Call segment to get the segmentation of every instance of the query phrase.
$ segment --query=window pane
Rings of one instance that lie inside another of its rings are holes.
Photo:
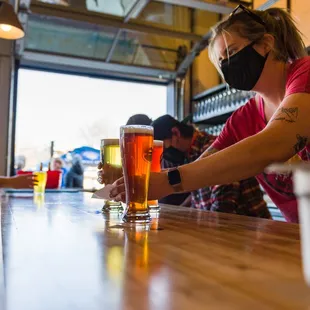
[[[189,45],[188,41],[176,39],[155,35],[127,32],[123,31],[120,37],[112,58],[112,62],[120,62],[128,64],[137,65],[148,66],[170,70],[176,70],[177,54],[178,48],[182,46],[187,46]]]
[[[32,50],[45,51],[52,53],[57,53],[90,58],[105,59],[114,39],[116,32],[116,30],[112,28],[93,26],[86,28],[84,23],[82,26],[74,23],[62,20],[55,20],[48,18],[40,18],[32,16],[29,20],[26,36],[26,49]]]

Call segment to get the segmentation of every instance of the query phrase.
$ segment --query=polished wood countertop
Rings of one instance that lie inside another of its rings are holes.
[[[163,205],[158,220],[156,215],[149,231],[130,229],[121,225],[118,214],[105,216],[100,213],[103,201],[92,199],[89,193],[47,193],[43,199],[33,198],[31,193],[16,193],[6,194],[1,201],[1,225],[3,261],[0,272],[4,279],[4,287],[0,287],[0,296],[5,295],[5,310],[103,310],[147,310],[248,309],[310,309],[310,290],[303,280],[300,251],[299,225],[261,219],[201,211],[187,208]]]

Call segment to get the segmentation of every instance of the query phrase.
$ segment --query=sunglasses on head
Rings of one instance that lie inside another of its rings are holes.
[[[238,11],[239,10],[241,10],[247,14],[254,20],[264,26],[266,26],[266,24],[262,19],[261,17],[251,11],[241,4],[235,8],[229,16],[229,18],[233,17]]]

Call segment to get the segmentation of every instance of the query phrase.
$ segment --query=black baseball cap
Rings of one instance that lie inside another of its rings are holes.
[[[136,114],[132,116],[128,119],[126,125],[144,125],[148,126],[151,125],[152,121],[147,115],[143,114]]]
[[[168,139],[172,137],[172,128],[176,127],[176,126],[181,123],[178,121],[170,115],[166,114],[158,118],[152,122],[152,125],[154,129],[154,139],[157,140],[163,140]]]

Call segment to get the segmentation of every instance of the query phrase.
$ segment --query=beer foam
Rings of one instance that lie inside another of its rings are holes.
[[[113,145],[119,145],[119,139],[113,138],[115,139],[101,139],[101,144],[102,146]]]
[[[153,142],[153,146],[159,147],[163,146],[163,141],[159,140],[154,140]]]
[[[122,126],[121,129],[122,129],[124,133],[138,133],[142,134],[153,135],[153,131],[154,131],[152,126],[138,125],[125,125],[127,126]]]

